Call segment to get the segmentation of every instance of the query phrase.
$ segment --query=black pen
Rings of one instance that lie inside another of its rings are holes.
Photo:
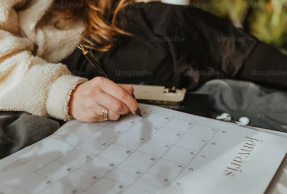
[[[81,50],[82,50],[83,54],[90,62],[96,69],[101,75],[102,76],[108,79],[109,79],[109,78],[100,67],[99,65],[93,57],[89,54],[88,50],[86,50],[81,44],[77,47]]]
[[[92,57],[88,51],[89,50],[86,50],[81,44],[77,47],[81,50],[82,50],[83,54],[90,62],[92,64],[102,77],[104,77],[110,80],[110,79],[100,67],[96,60]],[[135,98],[134,94],[132,94],[133,98]]]

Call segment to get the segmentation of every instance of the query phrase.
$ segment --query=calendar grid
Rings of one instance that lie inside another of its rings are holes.
[[[127,131],[126,131],[122,133],[121,134],[121,135],[116,138],[113,142],[108,142],[111,143],[108,147],[113,144],[116,140],[117,139],[121,137],[122,135],[127,133]],[[107,171],[105,176],[101,177],[102,178],[108,178],[106,177],[112,169],[108,171]],[[141,122],[140,121],[133,123],[132,127],[133,126],[135,125],[139,122]],[[92,187],[92,185],[84,190],[84,191],[88,192],[86,191],[91,187]],[[110,124],[105,125],[108,127],[109,125]],[[121,163],[119,163],[119,165],[123,163],[124,161]],[[119,146],[124,147],[124,146],[119,145]],[[125,148],[130,149],[130,148],[125,147]],[[103,158],[103,159],[107,160],[108,159]],[[91,137],[94,135],[89,136]],[[106,146],[105,150],[107,148]],[[101,129],[102,130],[104,127]]]
[[[24,177],[22,178],[24,179],[34,173],[37,174],[39,173],[35,172],[39,170],[38,168],[37,170],[33,171]],[[17,186],[13,186],[16,188],[24,192],[28,192],[22,189],[17,187]],[[40,169],[45,167],[46,166],[50,164],[51,163],[49,163],[45,165],[40,168]],[[108,124],[104,124],[100,130],[106,126],[107,125],[109,124],[107,123]],[[53,161],[56,161],[63,156],[60,156]],[[48,176],[42,175],[40,176],[45,176],[46,178],[50,178]],[[72,150],[74,149],[72,148],[71,150],[66,153],[68,153]],[[92,133],[91,137],[93,135]],[[53,134],[52,137],[54,137]],[[88,136],[87,140],[89,138]],[[69,144],[68,141],[67,143]],[[71,143],[70,145],[72,146]]]
[[[216,132],[211,139],[204,144],[204,145],[199,152],[195,152],[198,154],[194,155],[193,157],[189,163],[188,165],[187,165],[182,169],[181,170],[180,172],[181,172],[191,163],[192,163],[193,159],[196,158],[197,155],[199,155],[200,152],[208,143],[216,134]],[[188,128],[190,129],[185,133],[183,134],[186,135],[187,133],[194,125],[192,125]],[[169,121],[170,123],[170,119],[165,125],[161,127],[161,128],[165,128],[164,127]],[[173,147],[174,147],[176,143],[170,147],[169,150]],[[180,139],[184,136],[181,136],[177,142],[181,140]],[[163,157],[166,153],[161,157],[160,158],[161,160]],[[178,176],[173,179],[175,180],[180,174]],[[157,130],[156,134],[158,132]],[[155,165],[155,163],[152,164]],[[150,169],[152,167],[151,165]],[[194,150],[189,150],[192,151]]]
[[[69,167],[72,169],[72,172],[61,178],[58,180],[60,181],[78,170],[88,173],[94,174],[97,179],[94,183],[84,189],[79,189],[75,188],[72,192],[76,194],[84,192],[90,193],[89,189],[98,182],[103,179],[108,179],[127,186],[122,189],[121,193],[132,187],[139,189],[148,193],[150,193],[150,191],[137,186],[135,183],[142,177],[147,173],[152,174],[156,176],[161,177],[168,183],[166,187],[182,173],[192,162],[200,153],[218,132],[218,130],[214,132],[212,137],[209,139],[202,137],[194,135],[187,133],[198,123],[183,120],[182,121],[188,122],[188,126],[187,131],[183,133],[173,129],[165,128],[173,119],[178,119],[173,116],[169,116],[163,115],[150,111],[150,113],[145,114],[144,118],[136,121],[132,121],[132,125],[126,130],[122,130],[119,128],[111,126],[114,123],[110,122],[106,124],[101,126],[97,132],[93,132],[86,138],[79,142],[75,145],[73,145],[68,142],[67,143],[74,147],[64,155],[59,157],[51,162],[56,162]],[[158,115],[159,117],[163,116],[168,121],[161,126],[158,126],[154,133],[149,136],[151,137],[145,137],[136,133],[131,130],[137,125],[141,123],[142,124],[150,125],[151,127],[156,126],[146,121],[146,119],[151,115],[155,116]],[[140,172],[140,173],[131,184],[127,184],[120,182],[108,177],[110,173],[116,169],[122,165]],[[157,163],[162,160],[178,165],[181,168],[177,176],[169,180],[164,176],[150,171]],[[92,162],[96,158],[102,159],[106,161],[110,161],[115,166],[105,172],[104,176],[94,173],[92,173],[82,168],[87,164]],[[100,155],[113,145],[117,145],[116,146],[130,150],[131,152],[125,159],[119,162],[114,161],[101,156]],[[134,167],[125,163],[134,153],[139,153],[150,156],[151,158],[155,158],[153,162],[145,170]],[[182,149],[193,153],[188,164],[185,164],[168,159],[164,158],[171,149],[174,148]],[[63,162],[59,160],[72,152],[79,152],[86,155],[88,157],[87,161],[77,167],[67,164]],[[154,141],[159,143],[164,144],[168,147],[160,157],[155,154],[147,153],[138,149],[150,141]],[[78,147],[83,144],[89,139],[93,140],[97,140],[102,142],[106,142],[108,145],[101,149],[95,156],[87,151],[79,149]],[[140,137],[145,138],[144,139],[135,150],[128,147],[120,144],[116,142],[120,138],[129,133]],[[200,139],[205,142],[198,150],[194,149],[189,149],[176,144],[181,141],[184,136],[188,136]],[[177,133],[177,135],[180,134],[177,140],[172,144],[156,139],[152,138],[163,129],[169,130]],[[107,127],[119,130],[119,134],[115,137],[113,141],[109,141],[105,140],[100,137],[94,137],[95,134],[99,133]],[[41,176],[46,177],[51,183],[50,187],[56,183],[51,177],[38,173],[39,170],[45,168],[52,163],[49,163],[36,170],[24,177],[24,178],[29,176],[32,174],[37,174]],[[70,185],[64,182],[60,182],[65,185]],[[57,133],[54,135],[57,137]],[[24,190],[23,190],[25,192],[29,192]],[[71,185],[70,186],[75,187]]]

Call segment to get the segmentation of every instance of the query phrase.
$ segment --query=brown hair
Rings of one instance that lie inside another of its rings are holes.
[[[82,35],[81,43],[87,48],[93,50],[105,51],[109,50],[113,43],[114,37],[120,34],[127,35],[131,35],[119,27],[116,19],[118,14],[123,8],[129,4],[134,2],[134,0],[58,0],[54,3],[58,5],[57,8],[61,8],[62,10],[56,9],[54,5],[53,13],[60,12],[65,14],[65,18],[62,19],[57,22],[56,25],[67,20],[71,20],[76,19],[80,17],[84,20],[86,28]]]

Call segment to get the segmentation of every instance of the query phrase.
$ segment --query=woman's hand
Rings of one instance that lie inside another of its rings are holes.
[[[79,85],[73,90],[69,104],[69,114],[76,119],[80,121],[91,123],[96,122],[103,122],[104,120],[102,110],[103,112],[104,107],[109,108],[108,117],[109,120],[118,120],[120,117],[120,115],[124,115],[129,113],[130,111],[134,114],[141,115],[137,102],[132,96],[133,94],[133,87],[129,85],[124,85],[120,86],[109,80],[105,78],[101,77],[97,77],[85,83]]]

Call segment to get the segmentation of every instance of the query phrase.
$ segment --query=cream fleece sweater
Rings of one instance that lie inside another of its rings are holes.
[[[83,21],[76,21],[69,25],[69,29],[61,29],[55,28],[54,23],[55,20],[48,11],[51,7],[55,6],[53,0],[0,0],[0,111],[25,111],[35,115],[47,117],[54,117],[63,120],[68,120],[71,118],[68,113],[68,104],[72,90],[80,83],[87,81],[86,79],[74,76],[70,73],[66,66],[62,64],[56,63],[71,54],[80,42],[81,34],[85,28]]]
[[[70,96],[74,88],[79,84],[87,81],[87,79],[71,75],[67,67],[63,64],[57,63],[71,54],[80,42],[81,34],[85,28],[84,22],[79,20],[69,24],[69,28],[61,29],[56,28],[54,24],[57,19],[48,11],[53,7],[60,7],[52,0],[0,0],[0,111],[25,111],[35,115],[47,117],[53,117],[63,120],[67,120],[71,119],[68,108]],[[159,1],[157,0],[135,0],[139,2]]]

